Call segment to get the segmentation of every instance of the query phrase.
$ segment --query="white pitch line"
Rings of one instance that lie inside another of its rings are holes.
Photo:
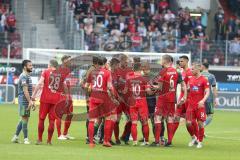
[[[236,138],[229,138],[223,137],[213,136],[209,136],[208,134],[207,138],[210,138],[221,139],[235,141],[240,141],[240,139]]]
[[[229,133],[240,133],[240,130],[233,130],[231,131],[223,131],[215,132],[217,131],[211,132],[212,131],[206,133],[216,134]]]

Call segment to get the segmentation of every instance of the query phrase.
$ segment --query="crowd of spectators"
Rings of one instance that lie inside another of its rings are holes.
[[[191,11],[187,8],[181,8],[176,11],[172,11],[168,0],[90,0],[69,0],[69,7],[74,11],[75,25],[77,30],[84,30],[85,36],[85,49],[90,50],[102,50],[100,49],[110,50],[114,49],[138,52],[148,51],[155,52],[179,52],[186,53],[191,52],[193,60],[199,60],[201,52],[204,58],[203,60],[215,65],[224,65],[225,57],[225,45],[219,46],[220,43],[216,43],[216,41],[210,41],[208,36],[205,32],[207,27],[208,19],[208,13],[205,9],[198,8],[194,13],[199,13],[198,16],[191,16]],[[235,37],[240,34],[239,27],[239,19],[230,19],[228,23],[224,23],[224,13],[221,7],[215,15],[216,33],[216,40],[225,40],[227,35],[233,41],[229,46],[229,52],[235,54],[239,54],[239,42]],[[118,47],[120,43],[131,43],[131,48]],[[236,65],[240,62],[237,57],[230,60],[231,64]]]
[[[6,58],[8,53],[7,45],[10,44],[10,58],[21,58],[22,56],[22,50],[20,34],[16,32],[16,20],[17,22],[15,15],[11,9],[10,1],[2,0],[0,2],[0,43],[1,41],[0,49],[1,53],[0,57],[2,58]]]
[[[207,26],[207,12],[199,8],[199,12],[203,16],[195,17],[190,16],[189,10],[180,8],[177,12],[173,12],[170,8],[170,3],[166,0],[94,0],[90,1],[84,0],[70,0],[70,7],[74,9],[75,17],[75,22],[77,30],[82,29],[85,31],[86,43],[88,49],[93,50],[102,45],[98,43],[112,41],[112,43],[124,41],[128,40],[132,42],[131,51],[142,51],[149,50],[150,45],[151,51],[160,52],[176,52],[178,47],[184,47],[185,43],[193,39],[206,39],[205,30]],[[99,40],[99,36],[108,38]]]
[[[216,13],[215,16],[215,23],[216,33],[215,40],[217,41],[221,41],[228,40],[228,43],[229,63],[236,66],[240,65],[240,18],[236,16],[228,18],[226,18],[224,12],[222,8],[220,7]],[[237,7],[239,7],[238,5],[238,1],[232,0],[234,1],[228,1],[230,8],[234,12]],[[234,8],[233,5],[233,4],[235,4]],[[238,9],[239,10],[240,12],[240,9]]]

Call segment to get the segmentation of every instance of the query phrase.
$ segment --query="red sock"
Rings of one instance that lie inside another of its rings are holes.
[[[88,128],[89,141],[92,145],[93,142],[94,130],[94,122],[93,121],[89,121]]]
[[[54,124],[55,120],[49,120],[48,134],[48,140],[46,141],[51,142],[52,136],[54,132]]]
[[[198,140],[199,132],[199,127],[197,121],[196,120],[192,122],[194,134]]]
[[[160,142],[160,136],[162,125],[161,123],[155,123],[155,142],[158,143]]]
[[[110,120],[105,120],[104,127],[104,142],[109,142],[110,140],[111,129],[112,121]]]
[[[56,125],[58,136],[58,138],[61,134],[61,119],[57,118],[56,121]]]
[[[39,119],[38,128],[38,140],[42,142],[42,137],[44,130],[44,119]]]
[[[121,137],[124,138],[128,135],[129,135],[130,131],[131,133],[131,127],[132,123],[133,122],[129,121],[127,122],[126,122],[125,126],[124,131]]]
[[[143,126],[143,133],[145,140],[145,142],[148,142],[149,140],[149,126],[150,125],[146,124],[144,125]]]
[[[168,143],[171,143],[174,135],[174,126],[175,128],[174,123],[167,123],[168,139]]]
[[[199,139],[198,137],[199,142],[202,142],[203,141],[204,133],[204,127],[200,128],[199,129]]]
[[[133,141],[137,141],[137,124],[131,124],[131,134],[133,138]]]
[[[115,140],[118,141],[119,139],[119,122],[115,122],[114,129]]]
[[[186,126],[187,130],[192,138],[193,135],[194,137],[194,128],[193,124],[189,125]]]
[[[64,131],[63,135],[67,135],[68,134],[68,130],[71,124],[71,121],[65,121],[64,126]]]

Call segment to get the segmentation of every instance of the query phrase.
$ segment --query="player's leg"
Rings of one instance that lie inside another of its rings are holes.
[[[89,139],[88,128],[89,122],[89,118],[87,118],[86,121],[85,126],[86,124],[86,132],[87,130],[86,137],[86,144],[89,144]],[[88,116],[86,117],[89,117],[89,102],[87,99],[86,104],[87,102],[87,108],[86,106]]]
[[[30,144],[28,137],[28,124],[29,116],[23,116],[22,119],[22,129],[24,137],[24,144]]]
[[[64,123],[64,129],[63,136],[67,138],[68,139],[75,139],[75,138],[70,136],[68,133],[68,131],[70,127],[71,123],[71,119],[66,119]],[[72,113],[73,111],[73,106],[72,102],[68,105],[70,105],[69,109],[69,113]]]
[[[89,146],[92,147],[96,146],[95,145],[93,138],[94,138],[94,125],[97,120],[98,119],[91,118],[89,119],[88,130],[89,142]]]
[[[190,147],[192,147],[195,143],[196,145],[198,132],[197,128],[198,126],[196,122],[196,118],[195,116],[194,109],[193,109],[189,107],[188,108],[186,112],[186,124],[188,132],[189,133],[191,137],[191,140],[188,145]]]
[[[115,115],[111,114],[107,116],[106,116],[104,124],[104,139],[103,146],[107,147],[111,147],[112,145],[110,143],[111,138],[112,134],[112,128],[114,127],[112,127],[114,116]]]
[[[126,105],[123,106],[123,111],[127,119],[126,124],[125,122],[124,130],[122,134],[121,139],[122,140],[126,143],[124,144],[128,144],[129,138],[131,133],[131,129],[132,121],[130,119],[130,110],[128,106]]]
[[[210,124],[213,118],[214,108],[214,103],[212,102],[206,102],[205,105],[205,110],[207,115],[206,122],[205,120],[204,125],[205,127]]]
[[[21,121],[19,121],[17,126],[16,129],[15,134],[12,139],[11,141],[14,143],[19,143],[19,135],[22,129],[22,119],[19,120]]]
[[[55,112],[55,106],[54,108],[55,104],[51,104],[49,108],[48,119],[49,119],[48,134],[47,144],[51,144],[49,145],[53,144],[51,142],[54,131],[55,117],[56,119]]]
[[[122,106],[120,103],[120,105],[117,109],[117,119],[114,125],[114,134],[116,142],[117,145],[121,144],[119,137],[119,123],[121,119],[122,113]]]
[[[38,139],[36,144],[38,145],[42,143],[42,137],[44,130],[44,122],[46,118],[46,117],[49,112],[50,107],[49,104],[40,102],[39,116],[38,129]]]
[[[59,141],[60,140],[66,140],[61,138],[63,138],[63,137],[61,133],[61,119],[57,117],[56,120],[56,127]]]
[[[171,146],[172,144],[172,140],[174,135],[174,131],[175,127],[174,122],[175,106],[175,103],[165,103],[166,106],[164,107],[166,110],[167,117],[166,122],[167,126],[168,142],[164,145],[167,146]]]
[[[196,110],[197,114],[196,112],[197,116],[197,120],[199,129],[198,138],[198,143],[197,148],[202,148],[202,143],[204,136],[204,121],[206,121],[206,117],[205,108],[199,108]]]
[[[155,109],[154,117],[155,129],[155,133],[154,138],[155,136],[155,141],[150,145],[152,146],[159,146],[160,144],[160,136],[162,128],[163,112],[163,107],[162,102],[159,98],[158,101],[158,102]]]
[[[95,131],[96,127],[96,123],[95,122],[94,129],[94,138],[96,142],[98,139],[98,143],[101,144],[103,143],[104,135],[104,128],[105,118],[100,118],[97,123],[98,127],[99,126],[96,134],[96,129]]]
[[[144,143],[143,141],[142,145],[149,145],[149,132],[148,117],[148,110],[147,103],[143,102],[142,103],[139,108],[139,112],[141,123],[142,121],[142,128],[144,139]]]
[[[18,108],[19,112],[19,115],[21,118],[17,126],[15,134],[12,139],[11,141],[14,143],[19,143],[19,135],[22,129],[22,116],[26,115],[25,114],[26,109],[24,108],[26,108],[21,102],[20,100],[19,103]]]
[[[137,144],[137,128],[138,112],[138,108],[135,106],[130,106],[130,111],[129,109],[130,114],[130,118],[132,123],[131,124],[131,134],[133,138],[133,146],[136,146]]]

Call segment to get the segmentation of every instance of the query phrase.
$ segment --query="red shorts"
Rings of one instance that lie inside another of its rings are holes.
[[[186,102],[180,106],[177,107],[175,115],[180,117],[185,118],[188,105],[188,102]]]
[[[107,93],[101,92],[101,94],[97,94],[91,95],[91,97],[89,99],[89,118],[99,118],[111,115],[112,114],[116,114],[116,110],[117,106],[110,98]]]
[[[55,104],[52,104],[40,102],[39,117],[41,119],[45,119],[48,114],[48,118],[51,120],[55,120],[56,116],[55,111]]]
[[[130,113],[129,109],[130,107],[126,104],[122,102],[121,102],[119,106],[117,108],[117,114],[120,115],[122,114],[122,112],[126,114],[127,115],[129,115],[129,111]]]
[[[196,107],[188,107],[187,110],[186,115],[186,119],[187,121],[191,121],[195,120],[204,122],[205,120],[206,122],[206,116],[205,107],[200,108]]]
[[[173,102],[165,102],[160,99],[157,101],[156,109],[155,107],[155,113],[153,114],[158,115],[160,115],[164,117],[169,117],[169,116],[173,117],[175,113],[175,103]]]
[[[148,120],[148,110],[147,101],[145,100],[139,100],[138,102],[137,100],[135,106],[130,106],[130,110],[129,108],[130,113],[130,117],[132,121],[137,121],[140,117],[140,121],[144,121]]]

